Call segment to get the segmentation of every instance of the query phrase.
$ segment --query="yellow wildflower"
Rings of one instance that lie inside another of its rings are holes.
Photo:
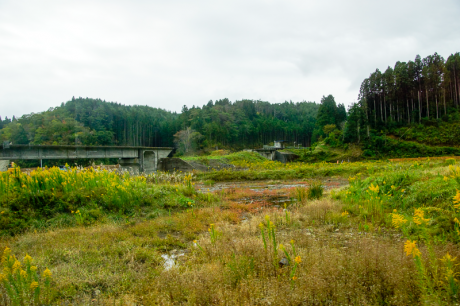
[[[296,256],[294,260],[297,264],[301,263],[301,258],[302,257],[298,256],[297,257]]]
[[[296,276],[293,276],[292,279],[293,280],[295,281],[297,278]]]
[[[460,192],[458,189],[457,192],[455,196],[453,198],[454,207],[457,209],[459,209],[460,207]]]
[[[31,281],[30,288],[33,292],[37,287],[38,289],[39,283],[35,281],[34,281],[32,283]]]
[[[344,217],[348,216],[350,214],[346,211],[345,211],[343,212],[342,212],[341,216]]]
[[[392,224],[395,228],[399,228],[400,227],[405,223],[407,222],[407,221],[402,214],[392,213]]]
[[[13,272],[14,274],[16,270],[20,269],[21,265],[21,264],[17,259],[14,263],[12,268]]]
[[[2,262],[6,261],[9,256],[11,252],[11,249],[7,247],[5,247],[5,249],[3,253],[2,260]]]
[[[37,269],[37,267],[36,266],[32,266],[31,265],[30,270],[35,272]]]
[[[21,269],[20,271],[20,275],[24,278],[26,278],[27,274],[27,272]]]
[[[441,261],[446,262],[452,262],[456,260],[456,257],[452,257],[448,252],[441,260]]]
[[[421,209],[416,209],[415,208],[413,221],[418,225],[420,225],[424,222],[427,222],[431,219],[425,219],[424,216],[424,211]]]
[[[378,185],[374,186],[371,182],[371,186],[369,186],[369,190],[371,190],[373,192],[378,194],[379,192],[379,187]]]
[[[420,256],[421,254],[419,250],[416,245],[416,241],[413,241],[407,240],[404,245],[404,251],[405,251],[407,256],[412,255],[414,258]]]
[[[444,176],[443,180],[447,182],[449,179],[447,176]]]
[[[43,273],[43,278],[48,279],[46,278],[51,278],[52,274],[50,270],[47,268]]]
[[[24,263],[26,264],[30,264],[32,261],[33,260],[32,257],[27,254],[26,255],[24,258]]]

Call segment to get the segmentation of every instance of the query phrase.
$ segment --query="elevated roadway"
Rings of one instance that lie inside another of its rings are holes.
[[[165,158],[169,156],[174,148],[170,147],[146,147],[124,146],[81,146],[59,145],[5,145],[0,148],[0,160],[31,160],[54,159],[90,159],[113,158],[118,158],[121,169],[137,172],[151,173],[157,170],[158,163],[161,158]]]

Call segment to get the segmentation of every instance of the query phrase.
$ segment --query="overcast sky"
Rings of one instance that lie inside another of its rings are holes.
[[[423,57],[437,52],[445,58],[460,50],[460,0],[321,0],[233,0],[229,1],[173,0],[88,1],[44,0],[36,1],[0,0],[0,115],[9,117],[44,111],[76,96],[96,98],[128,104],[141,104],[179,112],[183,106],[202,105],[210,101],[227,97],[233,101],[241,99],[257,99],[277,103],[285,101],[319,101],[323,95],[332,94],[338,103],[356,102],[360,84],[375,69],[385,70],[388,65],[394,66],[395,62],[413,60],[418,53]]]

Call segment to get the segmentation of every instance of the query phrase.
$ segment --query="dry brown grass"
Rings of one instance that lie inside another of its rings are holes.
[[[243,222],[239,217],[239,208],[230,206],[223,210],[217,207],[198,209],[135,224],[114,224],[58,230],[41,233],[32,233],[0,241],[0,249],[8,245],[16,255],[21,257],[28,253],[34,258],[40,269],[51,268],[56,290],[56,300],[72,301],[76,304],[127,305],[398,305],[421,304],[419,290],[416,283],[414,261],[403,254],[403,242],[395,232],[360,233],[346,218],[341,216],[341,204],[328,198],[304,202],[290,208],[288,221],[283,209],[265,209],[261,212],[251,211]],[[293,255],[289,241],[293,240],[296,250],[302,261],[296,271],[295,280],[290,277],[292,265],[280,268],[277,263],[285,255],[279,249],[275,259],[273,253],[265,250],[260,232],[259,224],[266,222],[266,214],[276,226],[277,241],[285,246],[287,251]],[[161,254],[177,254],[182,252],[183,256],[177,258],[177,265],[169,270],[164,270]],[[444,255],[447,249],[454,257],[460,255],[457,246],[444,246],[434,250]],[[214,244],[207,230],[212,222],[219,234]],[[192,243],[197,238],[197,247]]]

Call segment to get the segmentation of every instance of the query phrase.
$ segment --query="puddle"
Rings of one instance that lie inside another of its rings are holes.
[[[238,189],[239,188],[248,189],[255,192],[259,193],[263,193],[264,191],[271,190],[287,189],[299,187],[307,187],[310,185],[306,182],[283,182],[275,184],[267,184],[266,182],[254,183],[250,183],[246,182],[234,182],[230,183],[226,182],[221,183],[217,183],[213,186],[199,186],[198,191],[203,193],[219,191],[232,188]],[[325,190],[337,188],[348,184],[348,180],[340,178],[338,178],[323,180],[323,185]]]

